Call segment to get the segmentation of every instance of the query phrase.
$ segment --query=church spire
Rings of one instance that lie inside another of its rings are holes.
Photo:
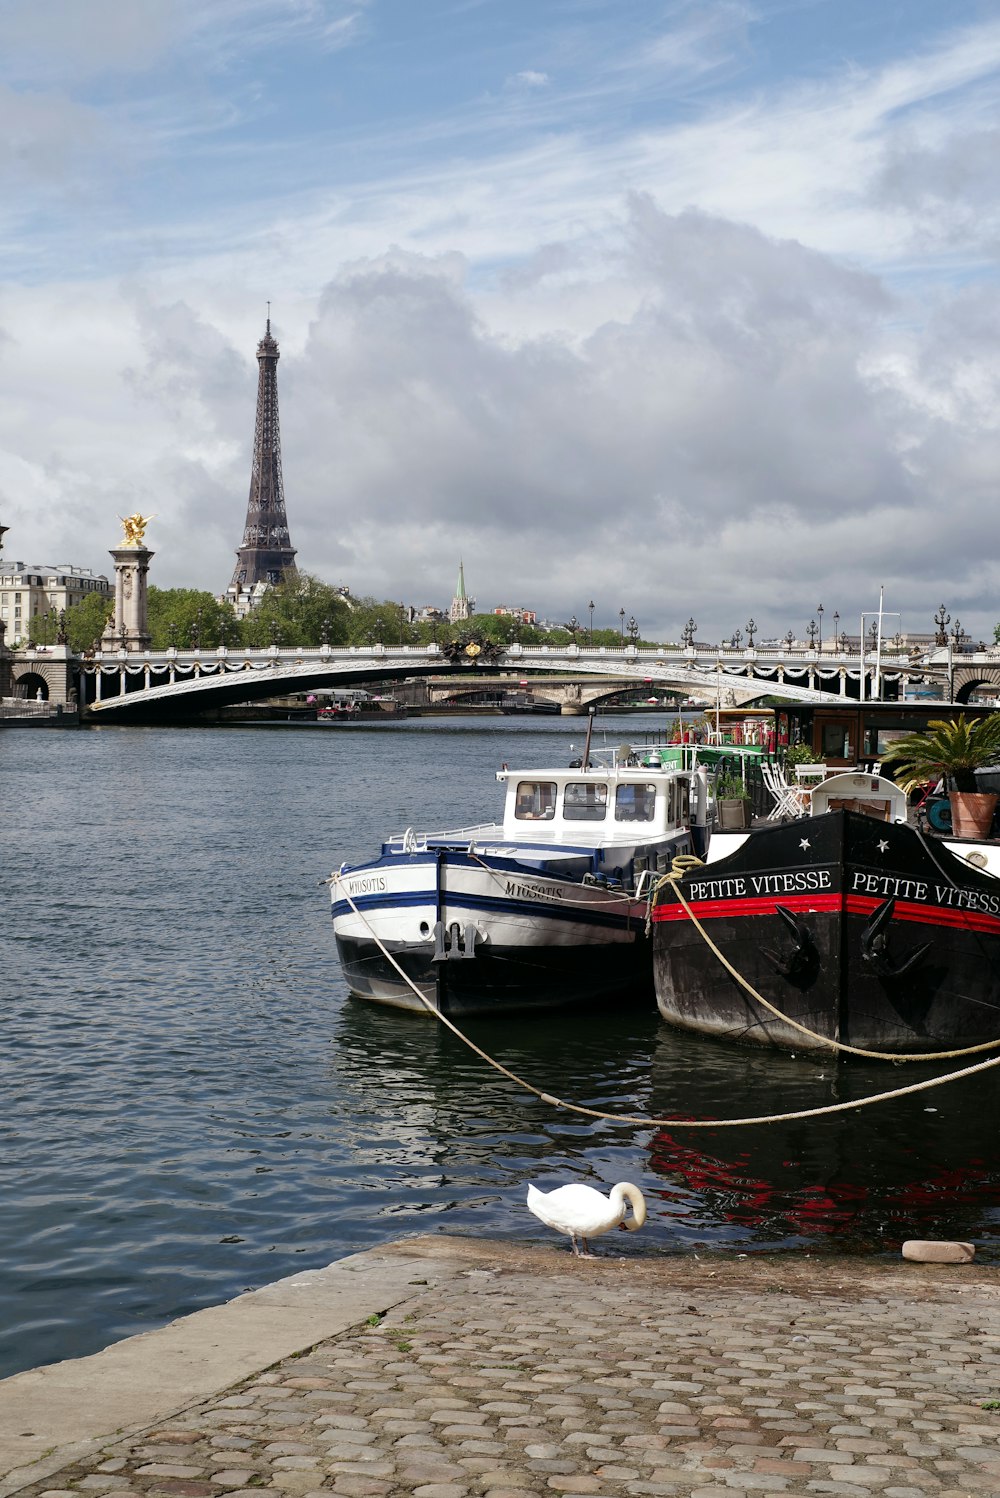
[[[475,612],[475,601],[467,596],[464,574],[464,561],[460,561],[456,593],[452,600],[449,610],[449,620],[454,623],[470,618]]]
[[[266,330],[256,349],[259,371],[253,458],[245,528],[231,587],[246,591],[261,583],[274,585],[296,573],[295,549],[291,547],[283,489],[276,367],[280,356],[277,342],[271,334],[270,306],[269,302]]]

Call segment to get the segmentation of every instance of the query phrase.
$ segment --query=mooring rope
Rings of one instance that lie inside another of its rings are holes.
[[[340,889],[345,900],[367,929],[382,954],[429,1012],[485,1063],[519,1087],[550,1106],[602,1121],[648,1128],[730,1128],[811,1118],[844,1112],[926,1090],[988,1070],[1000,1064],[1000,1055],[955,1072],[856,1100],[782,1113],[730,1119],[686,1120],[673,1117],[658,1117],[612,1113],[565,1100],[543,1090],[510,1070],[481,1048],[434,1005],[408,975],[385,946],[344,886]],[[342,876],[335,872],[325,883],[341,884]]]

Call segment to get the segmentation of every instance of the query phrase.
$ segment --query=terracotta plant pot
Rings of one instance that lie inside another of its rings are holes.
[[[949,796],[952,816],[952,831],[955,836],[969,838],[984,838],[989,836],[998,799],[997,794],[973,792],[951,792]]]

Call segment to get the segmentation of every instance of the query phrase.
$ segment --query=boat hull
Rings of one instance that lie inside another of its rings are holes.
[[[482,1015],[590,1004],[606,999],[632,997],[652,1003],[651,941],[645,933],[646,902],[572,879],[502,866],[454,849],[394,858],[339,874],[332,890],[334,931],[341,964],[352,993],[372,1001],[415,1012],[426,1012],[428,1006],[450,1016]]]
[[[890,1054],[935,1052],[1000,1039],[1000,882],[906,825],[888,823],[851,811],[838,811],[754,831],[731,855],[691,874],[681,886],[702,935],[670,885],[660,889],[653,906],[654,981],[660,1014],[671,1024],[746,1044],[830,1053],[829,1040]],[[809,1034],[773,1014],[742,986],[707,943],[706,934],[747,985]]]
[[[606,999],[627,999],[652,1003],[652,974],[649,944],[644,940],[614,948],[586,946],[495,947],[471,961],[433,962],[433,957],[410,948],[387,948],[428,1002],[424,1004],[373,941],[337,937],[338,954],[351,991],[359,997],[414,1013],[427,1011],[427,1005],[448,1017],[481,1016],[588,1006]]]

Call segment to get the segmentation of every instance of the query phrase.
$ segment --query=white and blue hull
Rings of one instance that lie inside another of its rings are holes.
[[[604,885],[548,871],[542,866],[524,867],[511,858],[466,848],[437,847],[406,854],[392,853],[371,864],[344,870],[334,878],[332,892],[334,929],[341,963],[352,991],[373,1001],[421,1012],[428,1006],[450,1015],[485,1014],[590,1003],[612,996],[651,997],[651,946],[646,934],[646,899]]]

